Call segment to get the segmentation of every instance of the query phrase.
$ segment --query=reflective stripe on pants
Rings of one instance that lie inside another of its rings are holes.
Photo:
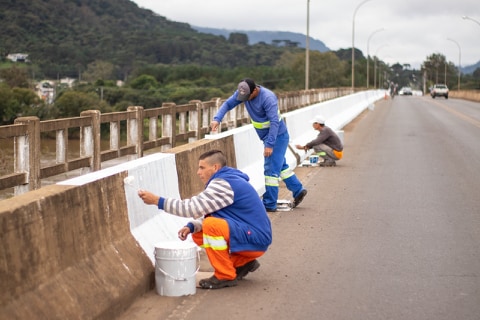
[[[230,232],[227,221],[224,219],[212,217],[207,217],[203,222],[202,228],[203,228],[202,232],[192,234],[193,241],[199,246],[205,249],[206,253],[211,264],[214,269],[214,274],[217,279],[228,280],[236,279],[236,272],[235,268],[243,265],[259,257],[265,253],[262,251],[241,251],[230,254],[229,250]]]
[[[266,181],[266,191],[263,196],[263,202],[265,207],[271,209],[276,208],[278,197],[278,184],[269,183],[271,178],[282,179],[286,185],[288,190],[290,190],[295,198],[303,190],[303,186],[294,173],[289,167],[286,161],[285,155],[289,141],[289,135],[287,131],[277,137],[273,150],[272,156],[264,158],[264,174]]]

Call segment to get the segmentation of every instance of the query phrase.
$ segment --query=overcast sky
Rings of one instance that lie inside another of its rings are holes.
[[[409,64],[417,70],[428,55],[440,53],[457,66],[459,62],[459,52],[462,68],[480,61],[480,5],[478,0],[332,0],[328,1],[314,0],[244,0],[237,1],[227,0],[133,0],[139,7],[146,8],[170,20],[187,23],[196,26],[226,29],[267,31],[288,31],[307,34],[307,2],[310,9],[310,36],[323,42],[332,50],[352,47],[352,29],[354,12],[356,8],[354,45],[367,55],[367,48],[371,56],[376,55],[382,60],[390,64],[396,63]],[[462,19],[464,15],[474,20]]]

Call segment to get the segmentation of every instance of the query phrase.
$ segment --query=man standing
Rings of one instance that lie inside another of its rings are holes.
[[[307,151],[312,148],[314,149],[314,153],[318,155],[324,159],[324,161],[320,163],[320,166],[328,167],[332,166],[336,166],[335,160],[340,160],[343,156],[343,145],[340,139],[336,133],[329,127],[325,125],[325,119],[321,116],[316,116],[312,121],[313,129],[320,131],[316,138],[305,145],[296,145],[297,150],[298,149]]]
[[[226,166],[226,158],[220,150],[213,150],[200,155],[197,174],[205,185],[204,191],[190,199],[183,200],[159,197],[147,191],[141,190],[137,194],[146,204],[154,205],[168,213],[183,217],[191,217],[195,219],[179,230],[178,235],[181,240],[185,240],[190,232],[194,242],[205,250],[211,265],[215,269],[213,277],[200,280],[199,284],[202,289],[216,289],[233,286],[250,272],[255,271],[261,265],[256,259],[263,255],[272,241],[272,232],[270,220],[255,189],[248,181],[249,177],[244,173],[236,169]]]
[[[247,78],[238,83],[238,90],[224,102],[211,122],[211,127],[212,131],[217,131],[219,125],[225,114],[243,102],[245,105],[257,134],[264,144],[264,167],[265,185],[266,191],[263,196],[263,204],[268,212],[275,212],[277,209],[277,204],[279,189],[279,181],[283,180],[287,187],[292,193],[294,200],[293,207],[298,206],[302,201],[307,193],[293,171],[287,164],[285,156],[289,141],[289,134],[285,124],[281,117],[278,106],[276,94],[262,86],[256,85],[252,79]]]

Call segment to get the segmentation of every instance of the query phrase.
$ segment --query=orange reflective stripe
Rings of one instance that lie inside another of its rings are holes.
[[[231,280],[236,278],[236,270],[230,258],[230,254],[228,246],[230,235],[229,227],[227,221],[224,219],[212,217],[208,217],[203,220],[202,228],[203,228],[202,232],[193,233],[192,238],[196,244],[204,248],[210,262],[215,271],[214,274],[218,279],[226,279]],[[222,246],[224,241],[228,245]]]

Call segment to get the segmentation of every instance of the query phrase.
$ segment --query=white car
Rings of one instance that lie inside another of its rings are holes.
[[[434,98],[440,96],[444,96],[446,100],[447,98],[448,100],[448,95],[449,91],[447,86],[443,84],[435,84],[431,90],[430,95],[431,93],[432,98]]]
[[[413,93],[412,94],[412,89],[409,87],[404,87],[400,90],[400,94],[403,95],[412,95]]]

